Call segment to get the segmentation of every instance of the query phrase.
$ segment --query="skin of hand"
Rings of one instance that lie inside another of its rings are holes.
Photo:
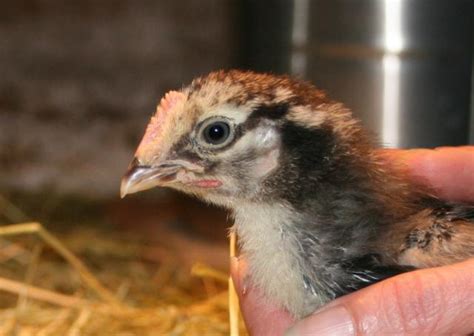
[[[285,335],[289,336],[330,335],[383,335],[387,334],[406,335],[450,334],[465,335],[474,332],[474,258],[463,262],[447,266],[415,271],[396,276],[335,300],[304,319],[295,323],[289,314],[273,305],[270,300],[264,298],[259,290],[250,286],[246,280],[246,261],[234,257],[231,261],[231,274],[240,299],[241,310],[248,330],[251,335]],[[440,198],[461,202],[474,202],[474,146],[452,148],[446,147],[433,150],[422,149],[408,150],[387,150],[386,154],[390,160],[405,165],[412,179],[431,185]]]

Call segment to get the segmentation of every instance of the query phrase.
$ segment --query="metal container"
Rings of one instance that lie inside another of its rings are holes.
[[[473,33],[473,0],[436,1],[428,0],[295,0],[283,1],[264,2],[266,6],[254,4],[246,30],[254,32],[252,45],[248,44],[246,66],[262,71],[287,72],[311,80],[319,87],[328,91],[332,97],[345,103],[370,129],[379,134],[380,141],[385,145],[395,147],[429,147],[466,144],[469,140]]]

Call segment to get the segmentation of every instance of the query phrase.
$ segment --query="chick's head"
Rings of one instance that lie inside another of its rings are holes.
[[[121,196],[158,186],[170,187],[220,205],[231,206],[235,202],[263,197],[269,184],[264,182],[278,170],[288,153],[284,133],[290,124],[302,128],[311,129],[325,124],[331,114],[328,107],[333,105],[322,93],[309,84],[284,77],[236,71],[219,71],[197,79],[180,91],[171,91],[164,96],[149,124],[127,172],[122,181]],[[297,143],[291,146],[306,146]]]

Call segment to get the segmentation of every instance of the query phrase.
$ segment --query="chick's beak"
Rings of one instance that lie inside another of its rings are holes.
[[[145,190],[161,185],[166,182],[169,182],[175,179],[177,174],[180,169],[185,168],[181,164],[171,161],[166,161],[157,165],[152,165],[154,166],[140,164],[139,160],[135,158],[131,163],[122,179],[120,191],[121,197],[122,199],[128,194],[130,194]]]

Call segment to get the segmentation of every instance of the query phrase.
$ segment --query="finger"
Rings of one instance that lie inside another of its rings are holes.
[[[466,146],[462,147],[441,147],[433,150],[429,149],[395,150],[384,150],[383,153],[392,160],[401,163],[408,169],[408,173],[416,180],[429,185],[436,191],[438,196],[442,198],[454,201],[470,202],[474,201],[474,146]]]
[[[442,267],[411,272],[384,281],[334,301],[326,307],[307,318],[300,321],[291,328],[286,335],[359,335],[418,334],[422,335],[443,334],[458,334],[462,335],[474,332],[474,259],[461,263]]]
[[[284,332],[294,321],[287,312],[282,309],[277,308],[277,306],[264,297],[258,289],[253,287],[248,284],[246,279],[247,273],[247,265],[245,261],[234,257],[231,260],[231,273],[237,293],[239,297],[241,311],[247,328],[250,335],[282,335]]]

